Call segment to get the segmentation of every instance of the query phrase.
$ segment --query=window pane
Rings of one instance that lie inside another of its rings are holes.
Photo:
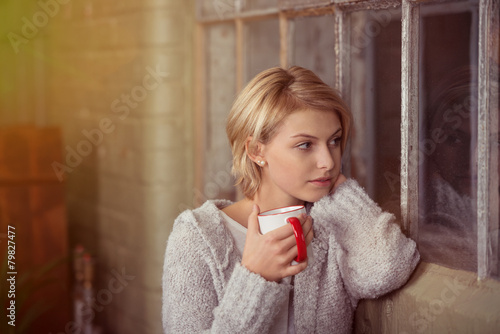
[[[249,22],[246,26],[245,69],[245,83],[249,81],[260,72],[271,67],[280,66],[280,42],[279,21],[277,17],[272,19]]]
[[[233,199],[234,193],[234,182],[231,176],[232,157],[225,131],[225,119],[230,110],[235,94],[236,81],[235,48],[235,30],[233,24],[222,24],[208,27],[206,32],[207,60],[207,107],[205,152],[204,181],[203,197],[208,198],[224,198]]]
[[[351,145],[351,173],[354,178],[358,179],[372,197],[381,205],[383,209],[400,216],[400,165],[401,143],[400,129],[401,115],[401,18],[400,9],[355,12],[351,14],[351,99],[350,104],[355,122]]]
[[[419,143],[419,209],[420,213],[419,230],[419,249],[424,260],[449,266],[455,268],[476,271],[477,265],[477,221],[476,214],[477,180],[477,65],[478,40],[477,23],[477,6],[454,13],[450,10],[433,13],[433,6],[424,6],[421,30],[421,48],[422,52],[420,80],[421,89]]]
[[[291,59],[290,64],[297,65],[310,69],[322,79],[326,83],[334,88],[335,74],[335,51],[334,18],[331,16],[322,16],[320,17],[312,17],[298,18],[291,22],[293,40],[291,54]]]

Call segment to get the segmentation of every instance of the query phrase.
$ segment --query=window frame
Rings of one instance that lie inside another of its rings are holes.
[[[421,10],[420,4],[452,3],[452,1],[432,0],[375,0],[371,1],[359,0],[333,0],[323,5],[307,4],[297,7],[287,7],[285,0],[279,0],[277,8],[244,11],[244,0],[213,0],[228,11],[216,11],[217,15],[203,16],[201,1],[197,1],[197,20],[195,33],[196,99],[195,152],[204,152],[204,140],[207,134],[204,126],[206,119],[206,66],[204,60],[205,45],[204,34],[206,27],[214,24],[233,23],[235,27],[236,69],[236,92],[240,91],[244,86],[245,56],[245,23],[256,20],[279,18],[280,50],[280,65],[284,67],[288,66],[293,48],[291,33],[293,29],[293,19],[298,17],[332,15],[335,29],[335,88],[340,91],[346,100],[350,101],[350,12],[362,10],[386,9],[392,7],[401,7],[402,23],[401,84],[401,166],[400,174],[401,186],[401,225],[403,232],[415,240],[418,240],[419,166],[419,42]],[[498,217],[490,217],[490,152],[489,148],[491,132],[490,119],[499,115],[490,115],[489,103],[491,84],[489,76],[489,55],[495,45],[488,42],[495,12],[499,7],[499,0],[478,0],[479,12],[479,33],[478,62],[479,66],[478,85],[478,161],[483,162],[478,165],[477,212],[478,237],[477,242],[477,277],[481,280],[489,277],[494,273],[498,273],[498,260],[495,255],[498,247],[498,239],[491,236],[490,229],[492,224],[498,224]],[[195,189],[203,189],[204,179],[203,171],[204,159],[203,154],[197,154],[195,161]],[[344,167],[350,171],[350,160],[347,154]]]

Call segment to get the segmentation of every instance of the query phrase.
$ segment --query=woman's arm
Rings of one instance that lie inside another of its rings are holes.
[[[419,260],[419,254],[414,241],[406,237],[395,222],[394,216],[381,210],[378,206],[366,193],[355,180],[350,179],[340,184],[332,195],[327,196],[314,204],[311,213],[313,219],[322,221],[329,229],[331,224],[333,237],[339,248],[337,260],[345,286],[351,296],[356,299],[377,297],[401,286],[406,282]]]
[[[188,222],[183,222],[176,225],[169,239],[166,251],[163,279],[163,327],[165,333],[261,333],[267,331],[278,311],[275,305],[279,305],[287,296],[291,288],[288,284],[269,282],[237,263],[234,268],[227,282],[223,272],[229,268],[221,268],[197,228]]]

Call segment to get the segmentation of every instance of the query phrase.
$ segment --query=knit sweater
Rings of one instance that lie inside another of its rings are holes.
[[[394,222],[394,216],[381,210],[352,178],[340,185],[333,195],[326,196],[309,207],[309,213],[313,219],[314,237],[312,244],[314,257],[306,269],[294,277],[293,285],[283,282],[279,283],[267,281],[259,275],[251,272],[241,265],[241,255],[236,249],[231,234],[223,222],[220,209],[232,203],[225,200],[209,201],[197,209],[184,211],[177,219],[167,244],[163,278],[163,327],[165,333],[267,333],[278,311],[277,306],[294,288],[294,325],[297,333],[351,333],[354,311],[360,299],[378,297],[403,285],[419,261],[419,256],[414,241],[405,237]]]

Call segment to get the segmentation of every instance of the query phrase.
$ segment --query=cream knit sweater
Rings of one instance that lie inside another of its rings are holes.
[[[419,261],[419,255],[414,242],[403,235],[391,214],[383,212],[368,196],[355,180],[350,179],[339,186],[333,195],[325,197],[312,205],[309,213],[312,217],[315,237],[312,243],[314,257],[305,270],[296,276],[293,284],[269,282],[240,265],[241,256],[235,247],[231,234],[224,225],[220,209],[232,203],[224,200],[208,201],[198,209],[185,211],[177,219],[167,244],[163,278],[163,327],[165,333],[267,333],[278,311],[277,306],[294,288],[295,329],[297,333],[348,333],[352,331],[353,313],[359,300],[365,298],[375,298],[403,285]]]

